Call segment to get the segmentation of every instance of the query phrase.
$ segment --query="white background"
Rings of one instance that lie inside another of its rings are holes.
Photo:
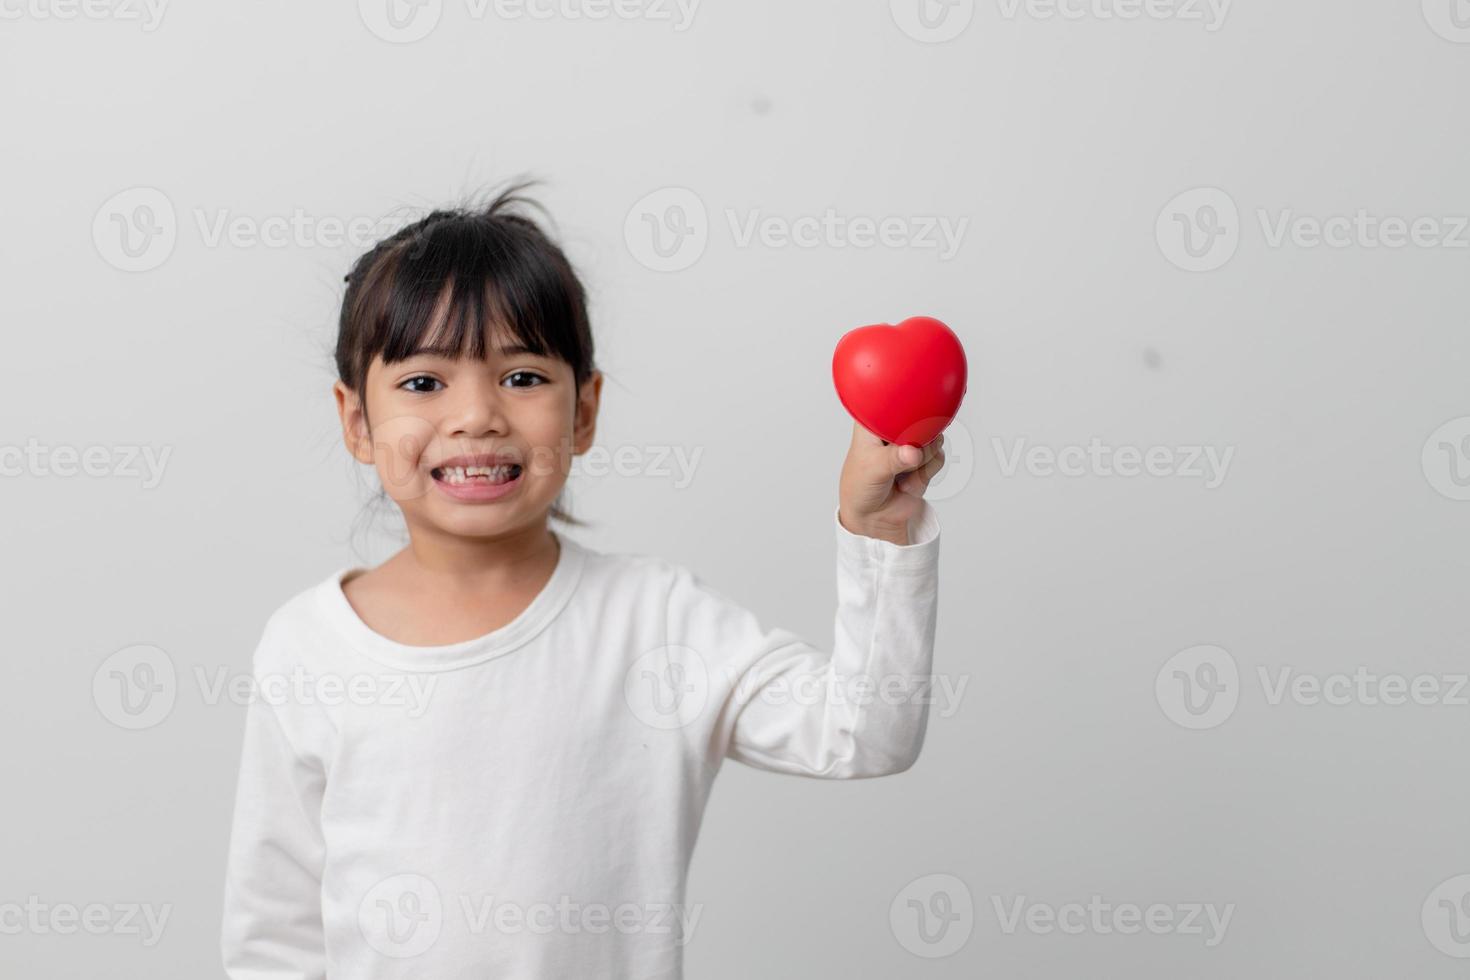
[[[689,977],[1444,977],[1463,975],[1470,911],[1457,910],[1470,868],[1465,703],[1377,705],[1355,687],[1342,705],[1268,696],[1283,674],[1430,676],[1446,696],[1465,669],[1466,456],[1470,233],[1454,226],[1466,213],[1470,8],[1460,0],[1266,3],[1125,5],[932,4],[930,41],[911,3],[705,1],[681,31],[674,6],[596,20],[574,5],[543,19],[446,0],[418,41],[387,40],[381,3],[177,3],[150,24],[143,8],[1,0],[0,447],[99,447],[170,452],[161,477],[61,475],[29,463],[1,478],[5,652],[0,675],[0,903],[171,905],[164,937],[0,931],[0,973],[30,978],[215,976],[223,863],[244,708],[205,701],[194,671],[243,673],[268,612],[339,565],[380,561],[391,549],[392,522],[356,523],[371,483],[342,450],[329,394],[336,309],[355,247],[307,234],[278,247],[210,237],[217,222],[378,220],[461,199],[530,173],[589,289],[606,389],[599,444],[703,451],[692,484],[655,474],[573,479],[570,503],[589,545],[677,559],[776,623],[820,639],[832,630],[832,509],[850,425],[831,389],[830,351],[847,328],[924,313],[953,325],[970,351],[971,381],[941,479],[942,579],[936,669],[966,688],[956,710],[933,714],[923,758],[903,776],[842,785],[725,767],[696,854],[688,898],[705,906],[686,963]],[[960,247],[740,244],[730,221],[824,215],[966,222]],[[1016,900],[1057,908],[1095,896],[1110,904],[1233,907],[1223,942],[1204,934],[1005,929]],[[1231,450],[1224,479],[1008,465],[1017,444],[1055,452],[1100,445]],[[115,725],[92,683],[113,653],[139,643],[160,647],[176,671],[173,709],[140,731]],[[1310,227],[1272,242],[1281,220],[1359,214],[1436,223],[1438,238],[1396,248],[1355,229],[1342,247],[1310,244]],[[639,203],[664,188],[686,188],[705,214],[672,271],[659,271],[637,229],[678,215]],[[1174,667],[1195,678],[1203,661],[1235,668],[1204,726],[1183,705]],[[918,936],[910,899],[959,911],[940,945]],[[122,252],[118,220],[163,231],[133,259]],[[1197,257],[1183,250],[1184,227],[1220,231]]]

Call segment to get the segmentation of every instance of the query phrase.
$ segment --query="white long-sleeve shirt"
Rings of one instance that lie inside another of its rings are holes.
[[[247,716],[228,860],[221,948],[231,980],[487,980],[491,978],[680,978],[684,944],[696,937],[700,907],[684,903],[687,870],[713,781],[725,757],[775,772],[846,780],[902,772],[913,764],[925,740],[937,606],[939,523],[927,500],[905,546],[848,532],[835,517],[838,603],[830,653],[757,618],[680,565],[652,556],[602,553],[559,533],[559,562],[544,588],[514,621],[478,639],[430,648],[397,643],[373,631],[356,615],[341,589],[345,568],[286,602],[269,620],[253,658],[254,691]]]

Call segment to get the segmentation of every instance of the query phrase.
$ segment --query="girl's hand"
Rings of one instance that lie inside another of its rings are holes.
[[[840,476],[838,520],[848,531],[902,545],[908,545],[907,524],[922,511],[924,491],[944,462],[942,433],[926,447],[889,444],[855,422],[852,441]]]

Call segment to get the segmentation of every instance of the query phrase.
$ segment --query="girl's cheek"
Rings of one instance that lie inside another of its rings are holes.
[[[424,495],[428,489],[420,469],[430,461],[424,459],[425,450],[432,444],[434,432],[432,424],[419,415],[399,415],[382,420],[373,429],[374,461],[385,491],[397,501]]]
[[[537,476],[547,476],[564,473],[570,464],[569,442],[562,440],[557,444],[552,446],[538,445],[531,450],[528,468],[530,473]]]

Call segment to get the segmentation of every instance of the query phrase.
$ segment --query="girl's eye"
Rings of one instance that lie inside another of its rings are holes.
[[[546,379],[540,375],[533,372],[523,370],[515,372],[506,379],[510,380],[518,378],[527,379],[534,379],[539,383],[546,383]],[[537,384],[516,384],[511,387],[532,387],[537,386]]]
[[[404,381],[399,387],[415,393],[429,393],[438,390],[443,387],[442,382],[429,376],[415,376]]]

